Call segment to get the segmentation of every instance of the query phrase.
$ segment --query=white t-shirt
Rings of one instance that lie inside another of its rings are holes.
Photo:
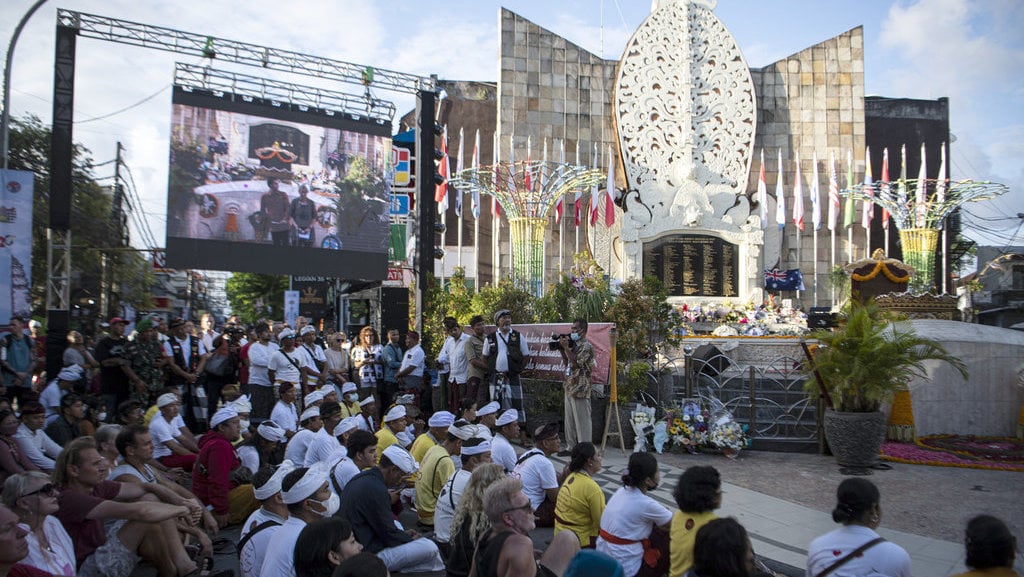
[[[165,444],[169,441],[176,441],[181,434],[179,428],[175,426],[174,420],[169,424],[161,413],[157,413],[150,422],[149,429],[154,445],[153,459],[158,459],[172,455],[172,450]]]
[[[511,329],[508,335],[499,330],[496,332],[497,354],[495,361],[495,371],[500,372],[508,372],[507,346],[505,341],[510,337]],[[520,333],[519,344],[520,342],[520,351],[525,362],[529,356],[529,349],[525,337]],[[485,358],[494,354],[490,349],[491,339],[485,339],[482,354]]]
[[[309,467],[318,462],[327,462],[331,457],[339,452],[345,450],[338,441],[327,429],[327,427],[323,427],[314,436],[311,440],[306,451],[303,466]]]
[[[260,577],[295,577],[294,560],[294,547],[300,532],[306,526],[306,522],[296,517],[290,517],[285,523],[278,528],[267,548],[260,573]]]
[[[546,496],[545,490],[558,488],[557,476],[553,464],[540,449],[534,448],[521,455],[519,464],[515,466],[513,474],[520,478],[523,486],[523,491],[529,499],[534,510],[540,507]],[[536,456],[526,457],[529,453]]]
[[[317,433],[311,430],[303,428],[297,431],[288,442],[285,452],[285,458],[300,466],[305,462],[306,454],[310,444]]]
[[[251,538],[242,548],[239,555],[239,563],[242,577],[258,577],[261,571],[266,552],[274,535],[281,526],[271,526],[262,530]],[[287,520],[265,510],[261,507],[252,513],[244,523],[240,534],[239,541],[247,535],[254,529],[266,521],[273,520],[283,524]]]
[[[883,577],[911,577],[911,560],[907,552],[898,545],[887,541],[876,544],[831,573],[834,577]],[[849,524],[814,539],[808,548],[807,575],[816,575],[832,564],[862,545],[878,537],[878,533],[867,527]]]
[[[56,459],[63,449],[46,434],[43,429],[33,431],[23,422],[18,427],[14,439],[21,453],[31,462],[41,469],[47,471],[54,469]]]
[[[422,377],[423,375],[425,360],[425,354],[421,346],[415,345],[406,352],[403,358],[399,371],[403,371],[408,367],[413,367],[412,371],[405,376],[408,377]]]
[[[434,520],[435,540],[442,542],[449,542],[451,534],[451,527],[459,501],[471,476],[471,472],[459,469],[447,480],[438,496],[435,508]]]
[[[53,379],[47,386],[40,395],[39,402],[45,407],[45,425],[52,423],[59,415],[59,407],[61,399],[69,392],[59,388],[57,380]]]
[[[296,353],[305,357],[304,362],[300,364],[308,367],[312,370],[317,371],[317,362],[326,364],[326,356],[322,348],[314,343],[310,345],[300,344],[296,345]],[[315,388],[318,382],[318,377],[314,375],[307,375],[307,383]]]
[[[626,545],[618,545],[609,543],[599,536],[597,540],[596,549],[613,557],[620,562],[626,575],[634,575],[639,571],[643,552],[643,547],[640,541],[649,537],[654,526],[668,525],[672,518],[672,512],[641,491],[633,487],[620,487],[609,501],[601,518],[600,529],[620,539],[634,540],[639,542]]]
[[[491,446],[491,452],[492,462],[501,465],[505,470],[506,474],[511,472],[516,468],[517,455],[515,450],[507,439],[499,433],[494,436]]]
[[[31,566],[53,575],[72,576],[77,575],[74,547],[70,537],[59,520],[48,514],[43,521],[43,531],[50,546],[50,551],[44,552],[34,532],[29,530],[25,524],[18,525],[28,532],[26,536],[29,551],[28,556],[19,562]]]
[[[335,463],[332,469],[332,474],[335,481],[331,485],[332,490],[336,491],[338,487],[344,489],[349,481],[360,472],[358,466],[349,458],[345,456]]]
[[[271,357],[268,367],[269,370],[275,371],[275,380],[280,381],[289,382],[298,385],[301,375],[300,371],[302,367],[306,366],[306,361],[307,355],[294,350],[287,354],[282,350],[277,350]]]
[[[266,345],[259,342],[255,342],[248,348],[249,376],[249,383],[265,386],[273,385],[269,380],[268,369],[272,355],[280,348],[276,343],[270,342]]]
[[[449,336],[446,340],[442,349],[438,356],[438,361],[448,363],[449,369],[448,378],[449,382],[454,381],[458,384],[466,384],[468,376],[468,362],[465,352],[465,344],[470,338],[468,334],[461,333],[458,339]]]
[[[279,400],[275,405],[271,414],[271,421],[283,428],[290,431],[295,432],[298,430],[298,414],[297,410],[293,404],[283,402]]]
[[[255,446],[246,444],[238,447],[237,446],[236,453],[240,460],[242,466],[246,467],[251,472],[255,474],[260,469],[260,461],[258,451]]]

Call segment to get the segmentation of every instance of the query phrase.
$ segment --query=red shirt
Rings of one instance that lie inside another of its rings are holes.
[[[11,567],[8,573],[9,577],[51,577],[51,574],[32,566],[18,563]]]
[[[56,515],[71,538],[75,548],[76,563],[79,568],[85,559],[106,542],[106,536],[102,520],[87,518],[90,512],[102,502],[113,499],[120,493],[121,483],[104,480],[89,493],[84,493],[62,486],[58,500],[59,509]]]
[[[237,485],[231,481],[231,472],[242,464],[229,440],[216,430],[210,430],[199,439],[200,452],[197,457],[192,473],[192,491],[204,504],[212,507],[215,514],[221,515],[228,514],[228,493]]]

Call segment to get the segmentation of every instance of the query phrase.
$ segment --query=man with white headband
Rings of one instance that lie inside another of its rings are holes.
[[[332,487],[337,494],[344,494],[343,491],[349,482],[362,471],[374,466],[377,462],[376,451],[376,437],[369,432],[356,428],[348,434],[343,454],[335,460],[331,470],[331,477]]]
[[[455,471],[445,483],[439,495],[436,503],[434,519],[435,540],[445,545],[449,542],[451,534],[451,527],[459,501],[473,471],[479,466],[491,462],[491,443],[487,440],[476,436],[463,442],[461,448],[461,453],[462,468]]]
[[[342,384],[342,395],[340,402],[342,410],[342,414],[344,418],[359,415],[361,411],[359,402],[357,385],[352,381]]]
[[[289,512],[289,518],[277,531],[267,550],[265,559],[260,573],[261,577],[281,577],[294,576],[294,550],[299,534],[307,524],[322,518],[330,517],[338,510],[339,498],[330,489],[327,466],[321,464],[310,468],[302,467],[289,472],[282,480],[281,497]]]
[[[423,462],[422,461],[430,447],[437,445],[447,432],[447,429],[454,423],[456,419],[455,415],[447,411],[437,411],[431,415],[427,422],[428,430],[416,438],[410,450],[410,454],[419,462]]]
[[[74,384],[82,379],[84,372],[79,365],[71,365],[62,369],[56,378],[49,383],[40,395],[39,402],[45,407],[45,425],[48,425],[59,417],[60,400],[66,395],[73,390]]]
[[[433,526],[434,520],[434,513],[438,496],[446,482],[456,469],[452,456],[461,453],[462,442],[471,438],[475,427],[463,419],[452,424],[448,429],[445,438],[440,445],[435,445],[428,450],[421,464],[421,475],[416,481],[416,506],[420,523],[429,526]]]
[[[303,402],[303,406],[306,410],[311,407],[318,406],[322,403],[324,396],[322,392],[318,389],[316,389],[311,392],[305,395]]]
[[[223,407],[214,414],[210,421],[211,428],[199,441],[200,451],[192,472],[192,490],[205,505],[211,507],[215,518],[221,527],[240,523],[259,506],[253,495],[252,485],[248,483],[240,483],[234,473],[242,465],[230,441],[238,437],[240,426],[238,413],[232,407]]]
[[[407,412],[404,405],[395,405],[386,412],[383,419],[384,422],[379,430],[375,433],[378,439],[377,449],[378,459],[382,455],[384,450],[390,446],[399,443],[396,433],[404,431],[406,427],[406,416]]]
[[[288,509],[281,498],[281,489],[283,478],[295,468],[291,461],[284,461],[276,469],[269,465],[262,468],[253,476],[254,495],[261,505],[243,524],[237,546],[242,577],[259,577],[266,552],[278,528],[286,522],[289,517]]]
[[[299,421],[299,414],[295,405],[295,401],[297,393],[297,385],[287,382],[279,384],[279,399],[275,405],[271,415],[271,420],[286,430],[286,435],[290,438],[297,432]]]
[[[278,449],[279,444],[287,441],[285,430],[272,421],[264,421],[259,425],[253,438],[239,446],[236,451],[242,463],[252,473],[259,471],[261,467],[270,463]]]
[[[315,342],[317,337],[315,328],[309,324],[299,329],[299,337],[296,346],[296,354],[307,356],[304,363],[306,367],[305,382],[305,390],[316,390],[325,383],[328,375],[326,369],[326,356],[322,347]]]
[[[406,481],[418,469],[415,459],[406,451],[395,444],[385,449],[378,465],[362,472],[352,478],[343,491],[339,515],[351,521],[356,539],[364,546],[364,550],[376,554],[385,564],[390,572],[438,572],[445,568],[437,545],[433,541],[421,537],[414,531],[403,531],[396,525],[392,514],[389,488],[404,486]]]
[[[300,417],[301,428],[291,438],[288,442],[285,452],[285,459],[286,459],[298,464],[304,464],[306,455],[310,444],[315,436],[323,427],[319,407],[314,406],[306,409]]]
[[[319,462],[326,462],[342,449],[335,433],[336,428],[342,420],[340,405],[334,401],[325,401],[319,408],[322,425],[310,441],[305,454],[304,466],[310,466]]]
[[[496,420],[496,433],[492,440],[491,454],[493,462],[501,465],[505,470],[506,474],[511,473],[515,468],[518,457],[515,450],[512,446],[510,440],[518,438],[519,430],[518,414],[516,409],[508,409],[500,414]]]
[[[374,396],[370,395],[359,402],[360,412],[359,414],[361,418],[360,425],[360,429],[373,433],[377,431],[377,424],[374,416],[376,413],[376,401]]]
[[[493,431],[496,426],[496,419],[500,410],[500,404],[494,400],[480,407],[477,411],[477,431],[474,436],[482,437],[490,440],[493,436]]]
[[[289,384],[297,388],[301,388],[307,369],[305,354],[301,354],[295,350],[295,332],[285,327],[278,335],[280,349],[274,352],[268,364],[268,375],[272,382],[280,388],[285,384]],[[272,420],[278,421],[271,415]]]

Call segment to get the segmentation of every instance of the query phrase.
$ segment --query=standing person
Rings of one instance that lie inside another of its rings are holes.
[[[867,479],[852,477],[841,482],[837,490],[837,504],[832,513],[833,520],[843,526],[815,539],[808,546],[807,574],[816,576],[830,569],[842,568],[840,575],[871,575],[878,574],[894,577],[908,577],[912,574],[910,557],[903,548],[880,537],[874,530],[880,525],[882,514],[879,489]]]
[[[32,390],[32,377],[35,366],[34,345],[31,338],[25,334],[24,319],[14,315],[10,320],[10,332],[3,336],[0,346],[0,365],[3,375],[3,384],[6,389],[6,395],[9,400],[17,400],[19,405],[23,402],[25,394]]]
[[[491,530],[482,536],[474,553],[471,573],[481,577],[508,577],[561,576],[571,560],[579,550],[579,543],[572,532],[564,532],[554,537],[550,545],[538,561],[535,556],[533,540],[528,535],[535,527],[535,518],[532,512],[531,500],[524,494],[520,480],[510,477],[494,482],[484,493],[484,509],[491,524]]]
[[[204,380],[204,386],[207,404],[207,420],[209,421],[217,410],[222,397],[223,391],[226,385],[236,383],[239,360],[238,355],[238,345],[225,335],[218,334],[212,341],[213,346],[205,363]]]
[[[454,407],[456,403],[467,396],[468,363],[465,350],[465,343],[470,337],[462,329],[455,317],[446,317],[443,322],[444,330],[447,336],[437,359],[439,368],[443,365],[446,369],[445,380],[447,384],[447,391],[443,393],[443,399],[435,399],[434,410],[440,410],[445,407]]]
[[[165,359],[163,353],[163,347],[159,340],[151,319],[145,317],[136,324],[136,334],[134,339],[126,345],[125,355],[137,379],[132,381],[133,385],[130,400],[134,400],[147,407],[153,404],[156,398],[164,388],[164,369]]]
[[[519,425],[517,411],[513,409],[508,409],[500,414],[496,420],[496,432],[492,441],[492,461],[502,466],[507,474],[512,472],[515,468],[518,457],[515,450],[510,441],[519,437]]]
[[[256,335],[258,340],[250,345],[248,351],[249,373],[249,392],[253,406],[251,415],[251,419],[255,422],[260,422],[269,418],[275,401],[274,383],[268,373],[270,360],[279,347],[271,341],[272,334],[268,325],[260,323],[256,328]]]
[[[959,574],[954,577],[1021,577],[1013,568],[1017,550],[1016,539],[1003,521],[991,515],[977,515],[968,522],[965,533],[966,555],[965,564],[973,570]]]
[[[303,362],[306,370],[303,392],[308,393],[321,387],[326,381],[328,375],[326,369],[326,356],[322,347],[315,342],[317,338],[316,329],[310,325],[306,325],[299,332],[299,339],[296,345],[297,352],[306,356]]]
[[[415,531],[403,531],[396,526],[393,517],[389,487],[403,486],[418,467],[415,461],[407,451],[396,445],[392,445],[385,450],[377,465],[361,472],[350,480],[343,491],[338,515],[348,519],[352,524],[357,541],[364,545],[365,550],[374,553],[382,559],[390,572],[434,572],[444,570],[444,565],[438,547],[433,541],[419,536]]]
[[[351,347],[351,359],[353,369],[357,377],[360,399],[376,394],[377,383],[383,379],[383,371],[381,357],[383,349],[379,343],[377,334],[372,326],[364,326],[359,333],[358,342]],[[382,400],[380,406],[387,407]]]
[[[473,399],[479,403],[486,403],[490,398],[486,393],[486,385],[482,386],[486,381],[489,368],[487,360],[483,355],[484,340],[486,324],[482,316],[476,315],[470,319],[471,333],[463,344],[463,350],[467,363],[467,387],[466,396]]]
[[[588,323],[585,319],[579,318],[572,322],[571,332],[570,336],[562,335],[559,341],[561,354],[566,366],[566,378],[564,382],[564,405],[566,442],[570,451],[578,442],[592,442],[591,395],[591,375],[595,365],[594,350],[592,345],[587,339]]]
[[[220,335],[215,329],[215,320],[212,314],[208,313],[204,313],[200,319],[200,329],[199,338],[202,339],[204,347],[208,350],[215,348],[213,341],[216,337]]]
[[[58,492],[49,475],[36,471],[11,476],[3,485],[2,501],[4,505],[17,514],[22,527],[27,530],[28,554],[22,563],[43,571],[46,575],[67,576],[76,576],[75,552],[74,546],[68,533],[54,515],[58,510]]]
[[[401,345],[400,332],[396,329],[390,329],[387,333],[388,341],[382,349],[382,359],[384,379],[382,387],[378,387],[378,396],[381,400],[382,406],[389,406],[395,399],[399,391],[397,374],[401,367],[404,355]]]
[[[722,503],[721,480],[719,472],[712,466],[692,466],[685,470],[672,494],[679,510],[674,513],[670,529],[670,575],[683,575],[693,564],[693,552],[696,535],[700,528],[718,517],[713,511],[720,508]]]
[[[68,367],[74,365],[78,366],[87,373],[100,367],[99,363],[94,359],[92,355],[84,346],[84,337],[77,331],[72,330],[68,332],[67,339],[68,345],[62,355],[62,367]]]
[[[32,319],[28,323],[31,340],[33,344],[33,358],[34,362],[32,372],[33,383],[39,384],[41,375],[46,371],[46,335],[42,324],[39,320]]]
[[[593,480],[593,475],[601,471],[602,459],[595,446],[589,442],[580,442],[573,447],[570,461],[567,467],[569,473],[559,490],[554,514],[555,520],[555,534],[564,531],[570,531],[576,534],[583,548],[594,549],[599,532],[601,519],[606,505],[604,495],[597,483]]]
[[[316,205],[312,200],[308,198],[309,188],[307,184],[300,184],[298,188],[299,197],[291,200],[289,208],[289,215],[296,228],[296,245],[303,247],[312,247],[315,239],[312,223],[316,216]]]
[[[289,462],[280,464],[276,469],[272,466],[265,466],[256,473],[253,480],[255,498],[260,502],[261,507],[252,513],[242,526],[237,547],[241,577],[258,577],[261,571],[266,552],[278,528],[286,522],[289,517],[288,509],[281,498],[281,490],[283,478],[294,469],[293,465]]]
[[[109,334],[97,343],[95,351],[95,358],[100,364],[100,390],[103,402],[108,407],[117,407],[121,402],[129,400],[131,383],[141,383],[131,367],[129,359],[125,357],[126,349],[128,342],[124,335],[126,321],[119,317],[112,317],[109,322]]]
[[[428,395],[429,391],[423,391],[423,377],[425,370],[425,354],[420,344],[420,336],[415,330],[409,330],[406,335],[406,351],[399,371],[396,376],[401,390],[413,393],[419,397],[419,407],[427,413],[432,412],[422,408],[428,403],[422,395]]]
[[[164,355],[167,359],[169,368],[168,385],[178,387],[181,392],[183,418],[189,429],[197,433],[204,432],[207,427],[208,417],[206,413],[206,396],[199,379],[205,367],[205,357],[207,351],[200,338],[190,334],[187,321],[179,317],[172,320],[169,325],[171,336],[164,345]]]
[[[269,231],[272,239],[272,244],[276,246],[289,246],[289,235],[290,231],[289,212],[290,205],[288,195],[279,189],[279,180],[275,178],[268,178],[266,182],[269,190],[261,196],[260,205],[260,211],[263,215],[264,223],[257,240],[261,242],[266,238],[266,231]]]
[[[343,332],[338,332],[328,340],[330,346],[325,352],[327,378],[329,382],[339,389],[349,381],[350,369],[350,360],[349,351],[344,348],[347,341],[347,338]]]
[[[444,483],[437,497],[434,512],[435,541],[443,545],[443,552],[447,553],[447,545],[450,539],[453,521],[457,507],[473,472],[480,466],[491,463],[490,442],[478,437],[473,437],[462,442],[460,452],[462,467],[453,472]]]
[[[526,418],[520,374],[529,359],[529,352],[526,340],[516,331],[511,328],[512,322],[511,311],[504,309],[495,313],[495,323],[498,329],[486,338],[482,353],[487,360],[489,370],[492,374],[492,386],[495,388],[490,400],[496,400],[505,394],[507,384],[508,399],[501,398],[502,408],[508,408],[508,404],[517,410],[521,429],[520,441],[525,448],[531,446],[526,438],[525,426]]]
[[[448,542],[447,577],[468,577],[473,553],[479,540],[491,527],[483,505],[483,494],[489,486],[501,479],[506,478],[506,474],[499,465],[487,463],[475,468],[457,503],[455,514],[450,525],[450,534]]]
[[[554,512],[559,490],[559,485],[554,466],[549,457],[559,450],[558,423],[550,423],[535,429],[534,436],[537,446],[523,453],[516,462],[512,475],[521,479],[523,492],[529,497],[537,519],[536,525],[542,527],[554,527]]]
[[[43,431],[45,410],[39,402],[25,402],[21,410],[21,423],[14,438],[20,452],[31,462],[41,470],[48,472],[53,470],[56,459],[63,448],[55,442]]]
[[[287,505],[289,514],[287,521],[278,528],[268,548],[260,573],[261,577],[286,577],[295,575],[294,558],[295,544],[300,533],[306,525],[319,519],[331,517],[338,509],[339,499],[330,489],[326,466],[315,466],[309,468],[303,467],[293,470],[283,478],[281,488],[282,501]]]
[[[617,490],[608,503],[601,520],[596,549],[613,557],[620,562],[627,576],[646,575],[660,575],[667,570],[667,555],[662,554],[651,542],[651,534],[655,527],[667,530],[672,518],[671,512],[646,493],[658,487],[660,476],[657,460],[651,453],[633,453],[630,458],[627,472],[622,477],[623,486]],[[657,568],[663,565],[660,573]]]

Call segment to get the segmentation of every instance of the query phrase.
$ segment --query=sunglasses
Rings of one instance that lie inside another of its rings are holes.
[[[532,507],[532,503],[528,501],[527,503],[519,507],[515,507],[504,510],[503,513],[508,513],[516,511],[522,511],[531,512],[533,511]]]
[[[45,494],[49,496],[53,496],[57,494],[57,490],[56,486],[52,483],[47,483],[40,488],[35,491],[30,492],[22,495],[21,497],[27,497],[39,494]]]

